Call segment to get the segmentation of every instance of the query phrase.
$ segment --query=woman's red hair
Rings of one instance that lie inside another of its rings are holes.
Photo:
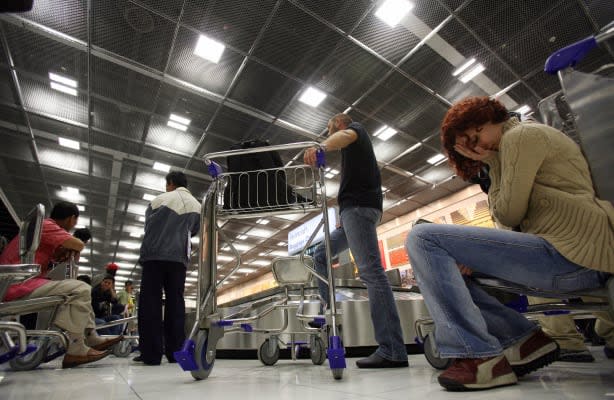
[[[485,96],[483,97],[468,97],[456,103],[449,109],[444,118],[441,125],[441,140],[450,164],[462,179],[467,180],[476,176],[482,165],[481,161],[472,160],[463,156],[454,150],[457,138],[465,135],[465,131],[471,128],[476,128],[487,123],[499,123],[509,119],[508,110],[498,101]]]

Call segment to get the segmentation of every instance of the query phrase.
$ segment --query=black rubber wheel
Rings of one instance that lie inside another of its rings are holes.
[[[196,337],[196,341],[194,353],[195,360],[199,370],[190,371],[195,380],[202,380],[207,378],[210,374],[214,366],[216,353],[215,348],[208,354],[207,348],[208,346],[208,336],[209,331],[205,329],[199,331]]]
[[[323,340],[319,337],[315,337],[311,342],[311,346],[310,351],[311,359],[314,365],[322,365],[326,359],[326,351]]]
[[[280,352],[279,347],[275,346],[271,354],[270,344],[269,346],[270,339],[266,339],[263,343],[259,348],[257,354],[258,358],[263,364],[267,366],[271,366],[275,364],[279,360]]]
[[[332,374],[335,380],[339,380],[342,379],[344,369],[342,368],[335,368],[331,370],[332,372]]]
[[[453,359],[449,358],[440,358],[436,350],[435,344],[431,337],[431,335],[427,335],[424,340],[424,353],[426,358],[430,365],[436,369],[443,370],[447,369],[452,363]]]
[[[13,371],[26,371],[34,369],[38,367],[43,361],[46,358],[50,341],[51,340],[47,337],[43,338],[34,338],[28,339],[28,343],[37,345],[37,350],[25,356],[21,357],[17,357],[10,360],[9,363],[10,366]]]

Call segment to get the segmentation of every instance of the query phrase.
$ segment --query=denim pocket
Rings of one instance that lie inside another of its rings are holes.
[[[576,271],[556,276],[553,279],[553,285],[554,289],[564,292],[595,288],[603,286],[603,274],[598,271],[585,268],[581,268]]]

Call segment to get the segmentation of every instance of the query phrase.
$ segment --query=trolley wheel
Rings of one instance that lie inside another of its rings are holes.
[[[114,356],[121,358],[127,358],[132,351],[132,341],[130,340],[124,340],[114,345],[112,351]]]
[[[37,350],[33,352],[22,357],[17,357],[10,360],[9,363],[10,366],[13,371],[26,371],[34,369],[38,367],[43,361],[46,358],[48,351],[50,339],[47,337],[43,337],[39,338],[34,338],[28,341],[29,344],[34,344],[37,346]]]
[[[279,359],[280,351],[278,346],[274,346],[274,349],[271,353],[270,344],[269,345],[271,339],[267,338],[258,349],[257,354],[258,358],[263,364],[267,366],[271,366],[275,364]]]
[[[342,368],[333,368],[335,369],[331,369],[332,373],[333,376],[335,380],[339,380],[342,379],[344,369]]]
[[[319,337],[315,337],[312,341],[310,351],[311,359],[314,365],[322,365],[326,359],[326,353],[324,344],[323,340]]]
[[[197,380],[202,380],[207,378],[210,374],[214,365],[216,352],[214,347],[210,354],[207,354],[209,331],[205,329],[199,331],[196,337],[195,351],[194,356],[198,369],[191,371],[191,375]]]
[[[453,359],[449,358],[442,358],[437,354],[436,349],[436,345],[430,334],[424,338],[424,353],[427,360],[430,365],[436,369],[443,370],[447,369],[452,363]]]

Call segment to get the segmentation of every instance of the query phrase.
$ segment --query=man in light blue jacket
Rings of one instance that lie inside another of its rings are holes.
[[[142,278],[138,312],[139,344],[141,355],[134,360],[141,361],[148,365],[159,365],[164,352],[169,362],[175,362],[173,353],[181,348],[185,337],[184,327],[185,315],[184,291],[186,272],[191,253],[190,238],[199,232],[200,224],[200,204],[187,189],[187,178],[182,172],[172,171],[166,177],[166,193],[160,195],[152,200],[146,211],[145,232],[140,251],[139,261],[142,266]],[[165,293],[164,314],[164,324],[162,328],[162,289]]]

